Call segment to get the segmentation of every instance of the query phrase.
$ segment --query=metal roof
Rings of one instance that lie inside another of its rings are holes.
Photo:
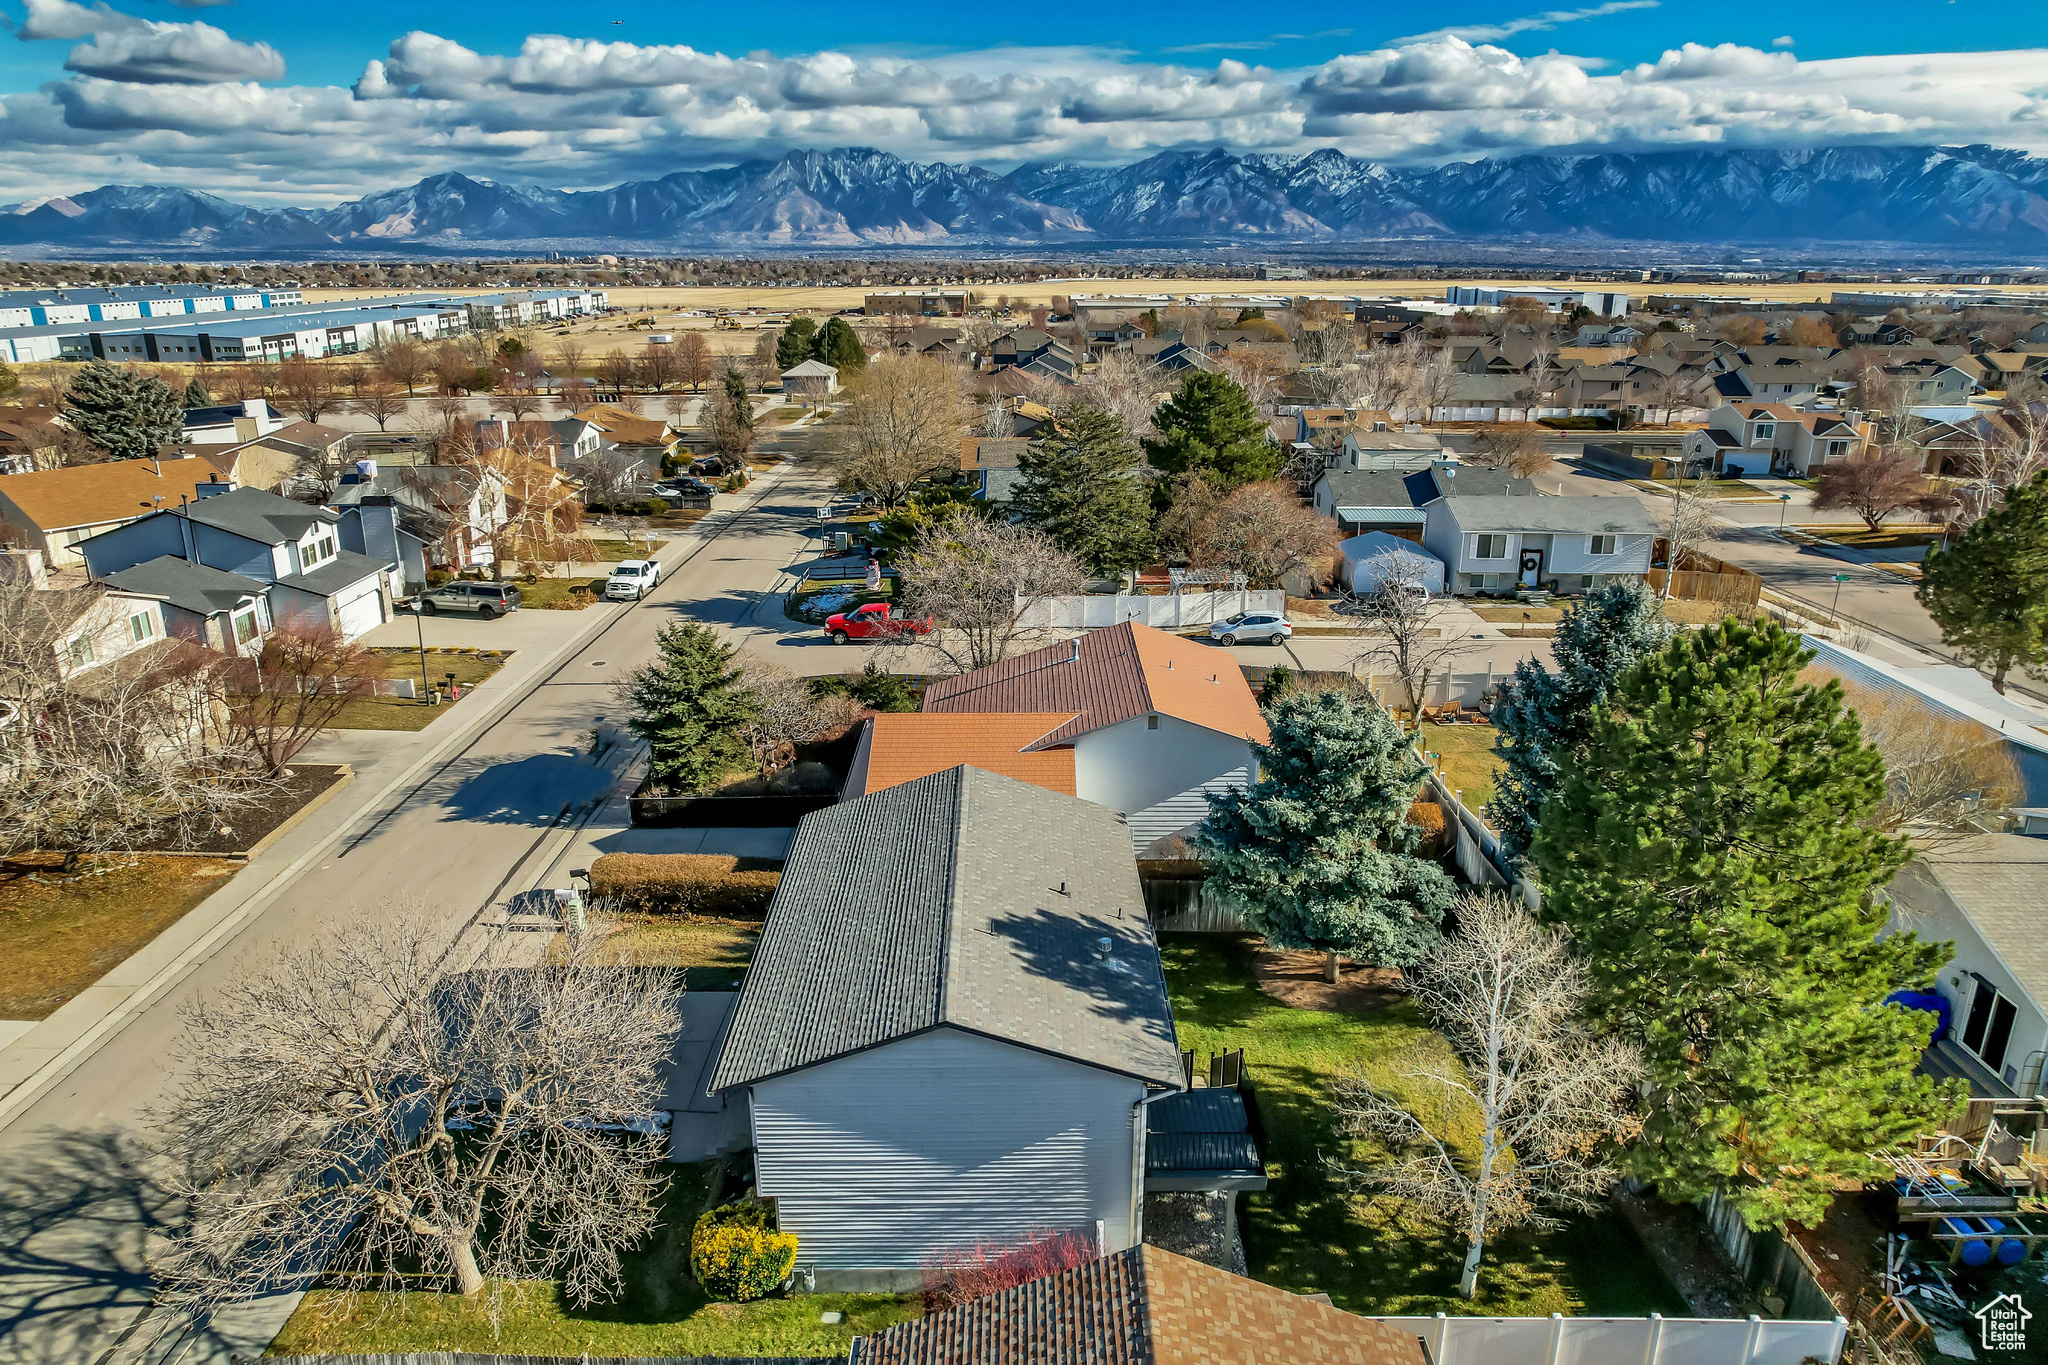
[[[712,1092],[771,1078],[945,1025],[1175,1089],[1181,1085],[1179,1056],[1156,943],[1147,920],[1126,822],[1107,808],[963,765],[817,812],[803,819],[709,1082]]]
[[[1423,509],[1408,507],[1370,507],[1341,505],[1334,509],[1339,520],[1380,522],[1392,524],[1425,525],[1427,518]]]

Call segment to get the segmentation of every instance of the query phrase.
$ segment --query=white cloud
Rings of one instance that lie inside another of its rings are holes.
[[[442,171],[581,188],[807,147],[869,145],[912,157],[1005,166],[1036,158],[1126,162],[1165,148],[1224,146],[1246,151],[1301,152],[1324,146],[1387,161],[1443,160],[1524,152],[1701,146],[1818,146],[1849,141],[1982,142],[2048,151],[2048,102],[2041,89],[2042,52],[1986,52],[1802,61],[1790,52],[1693,43],[1611,75],[1567,53],[1526,56],[1450,34],[1342,56],[1313,67],[1286,69],[1227,60],[1208,65],[1149,62],[1083,48],[1007,49],[924,57],[837,53],[727,55],[695,48],[533,35],[508,54],[485,53],[430,32],[405,33],[366,66],[353,87],[264,85],[283,74],[278,53],[203,24],[160,25],[67,0],[31,0],[26,32],[92,40],[71,51],[72,77],[0,99],[10,153],[0,160],[0,198],[25,197],[138,178],[185,183],[260,202],[320,203]]]
[[[1787,34],[1778,36],[1772,40],[1772,47],[1777,48],[1790,48],[1794,46],[1796,41],[1792,35]]]
[[[1574,23],[1630,11],[1659,8],[1662,0],[1610,0],[1599,5],[1572,10],[1552,10],[1521,17],[1496,24],[1453,26],[1394,40],[1397,45],[1420,42],[1443,37],[1455,37],[1470,41],[1490,42],[1525,32],[1551,30],[1563,24]]]

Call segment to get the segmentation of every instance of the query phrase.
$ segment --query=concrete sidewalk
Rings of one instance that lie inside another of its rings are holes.
[[[0,1130],[6,1127],[122,1025],[227,941],[291,881],[334,847],[348,831],[369,816],[380,820],[404,803],[422,779],[544,684],[558,667],[635,605],[600,604],[575,613],[532,613],[568,618],[566,631],[546,620],[520,633],[538,644],[516,647],[501,630],[495,646],[516,648],[508,664],[420,732],[334,731],[306,751],[306,761],[347,762],[355,768],[355,780],[186,915],[45,1019],[0,1036]],[[734,511],[706,517],[664,547],[664,566],[678,562],[731,521]],[[493,621],[459,623],[472,629],[511,626],[526,612]],[[764,496],[779,480],[780,468],[756,481]]]

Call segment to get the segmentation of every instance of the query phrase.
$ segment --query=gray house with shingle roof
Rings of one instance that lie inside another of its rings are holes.
[[[1965,1078],[1973,1094],[1996,1098],[2040,1094],[2048,1049],[2048,875],[2048,836],[1992,833],[1936,849],[1924,849],[1886,888],[1893,910],[1886,930],[1911,929],[1924,939],[1953,941],[1955,957],[1938,972],[1935,989],[1950,1005],[1953,1017],[1947,1036],[1931,1044],[1922,1066],[1932,1074]]]
[[[1088,1233],[1108,1252],[1140,1243],[1148,1098],[1180,1090],[1182,1075],[1164,979],[1124,821],[1114,810],[974,768],[956,767],[814,813],[802,822],[738,1001],[718,1047],[708,1089],[748,1100],[758,1193],[776,1200],[781,1229],[799,1236],[798,1273],[822,1289],[913,1287],[934,1255],[983,1243],[1011,1243],[1046,1229]]]

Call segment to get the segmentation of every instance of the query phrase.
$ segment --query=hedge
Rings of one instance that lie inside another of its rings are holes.
[[[737,858],[729,855],[608,853],[593,861],[589,876],[592,897],[633,913],[696,915],[717,918],[764,919],[780,878],[780,872],[764,870],[739,870]]]
[[[798,1251],[798,1238],[776,1231],[773,1209],[765,1200],[745,1199],[712,1208],[699,1217],[691,1236],[691,1269],[700,1286],[714,1297],[742,1303],[759,1298],[775,1290],[788,1277]]]

